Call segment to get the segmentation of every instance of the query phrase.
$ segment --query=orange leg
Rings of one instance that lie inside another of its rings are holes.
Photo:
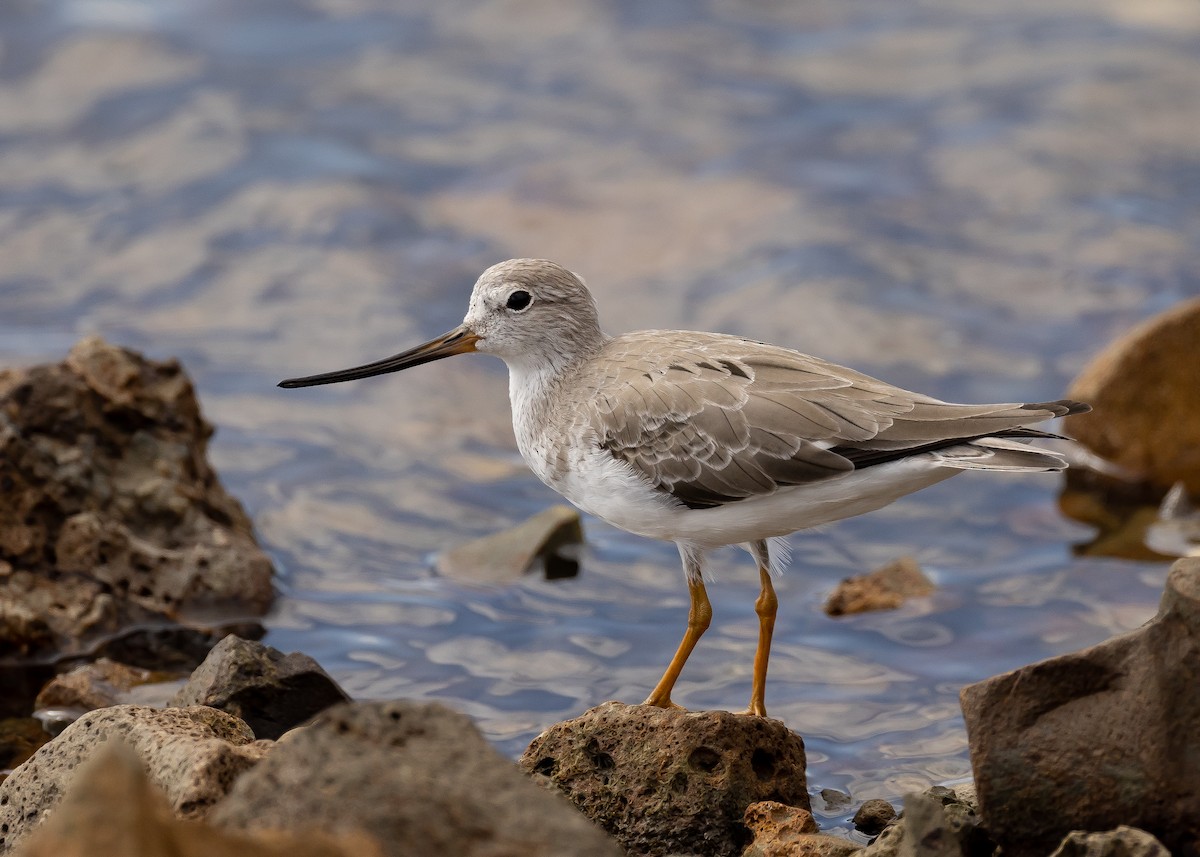
[[[687,660],[700,638],[711,624],[712,610],[702,579],[698,576],[693,579],[689,574],[690,606],[687,627],[679,647],[659,682],[644,703],[663,708],[676,708],[680,707],[671,701],[671,692]]]
[[[760,594],[755,603],[755,609],[760,622],[759,637],[754,662],[751,699],[746,714],[767,717],[765,706],[765,685],[771,644],[778,606],[778,601],[770,576],[769,560],[766,543],[761,541],[752,545],[754,555],[758,563],[761,588]]]

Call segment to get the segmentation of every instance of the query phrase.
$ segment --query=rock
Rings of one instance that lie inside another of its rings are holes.
[[[815,836],[819,839],[818,827],[810,811],[772,801],[761,801],[751,804],[746,810],[743,817],[743,824],[750,830],[753,840],[743,853],[742,857],[789,857],[802,851],[808,853],[807,840]]]
[[[1150,834],[1136,828],[1125,826],[1119,826],[1113,830],[1101,832],[1072,831],[1051,855],[1051,857],[1170,857],[1170,853],[1163,844]]]
[[[181,817],[196,818],[204,816],[212,805],[226,793],[235,778],[256,763],[266,752],[267,742],[256,743],[247,725],[230,715],[207,707],[163,710],[136,706],[121,705],[88,712],[16,769],[0,786],[0,850],[12,847],[54,809],[75,769],[92,756],[104,740],[117,734],[126,740],[146,765],[152,782],[165,792],[172,809]]]
[[[83,653],[96,639],[139,633],[140,629],[187,628],[210,644],[203,622],[187,619],[222,608],[241,616],[263,614],[272,602],[271,562],[255,541],[250,522],[238,503],[223,490],[205,454],[212,428],[201,416],[192,385],[176,361],[157,362],[91,337],[77,344],[64,363],[0,372],[0,652],[0,656],[34,659]]]
[[[62,800],[52,816],[23,843],[15,857],[209,857],[380,857],[379,845],[364,834],[349,834],[336,838],[317,830],[246,835],[219,830],[198,822],[176,819],[162,793],[148,778],[137,753],[119,737],[103,742],[70,782]]]
[[[827,814],[835,814],[840,813],[849,808],[852,802],[852,798],[850,794],[846,792],[831,788],[823,788],[817,793],[823,803],[822,811]]]
[[[285,654],[274,648],[230,635],[221,641],[168,703],[172,706],[206,705],[230,713],[247,723],[259,739],[275,739],[334,704],[349,701],[349,697],[313,659],[301,653]]]
[[[903,815],[881,831],[877,839],[862,852],[862,857],[991,857],[996,847],[983,828],[974,807],[959,790],[936,785],[922,793],[905,796]]]
[[[852,822],[857,830],[870,836],[876,836],[890,823],[897,817],[896,809],[887,801],[880,799],[871,799],[864,802],[858,809],[853,817]]]
[[[845,579],[837,587],[825,604],[825,612],[831,616],[841,616],[875,610],[893,609],[909,598],[928,595],[936,590],[936,586],[923,572],[914,557],[904,556],[870,573]]]
[[[1178,480],[1185,483],[1190,495],[1200,497],[1200,399],[1195,392],[1200,389],[1200,297],[1182,303],[1138,326],[1103,350],[1069,387],[1068,396],[1091,403],[1093,412],[1065,418],[1065,431],[1096,454],[1165,491]]]
[[[175,676],[123,664],[104,657],[94,662],[83,664],[66,673],[57,676],[42,689],[35,701],[35,709],[58,708],[72,708],[84,712],[110,706],[129,701],[125,696],[132,688],[142,685],[171,679]]]
[[[579,718],[559,723],[534,739],[519,761],[527,771],[547,778],[587,815],[615,836],[630,855],[694,852],[715,855],[739,855],[751,837],[742,822],[747,806],[768,799],[808,810],[803,740],[779,721],[719,711],[693,712],[611,702],[593,708]]]
[[[538,787],[491,747],[466,716],[435,703],[375,702],[341,704],[322,713],[313,724],[288,736],[258,767],[241,777],[210,817],[212,823],[231,829],[294,828],[311,824],[329,832],[362,829],[380,842],[387,857],[417,857],[440,854],[474,857],[561,855],[565,857],[618,857],[619,847],[560,797]]]
[[[1200,753],[1196,752],[1200,720],[1200,558],[1179,559],[1171,568],[1159,612],[1147,625],[1083,651],[1053,658],[964,688],[961,693],[980,808],[991,833],[1009,857],[1048,854],[1071,830],[1101,831],[1126,822],[1157,836],[1175,855],[1200,855]]]
[[[511,528],[455,547],[440,554],[435,562],[438,572],[453,579],[473,583],[503,584],[515,582],[528,573],[540,559],[547,579],[574,577],[578,572],[578,560],[574,551],[584,540],[578,511],[563,505],[555,505]]]

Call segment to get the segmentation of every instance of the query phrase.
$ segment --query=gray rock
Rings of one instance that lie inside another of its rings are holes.
[[[994,853],[995,845],[982,827],[974,806],[954,789],[936,785],[922,793],[906,795],[903,814],[896,820],[886,825],[877,838],[863,851],[863,857],[988,857]]]
[[[285,654],[269,646],[230,635],[217,644],[181,689],[170,699],[169,706],[205,705],[228,712],[247,723],[259,739],[277,739],[286,731],[305,722],[330,706],[349,701],[349,697],[313,659],[301,653]]]
[[[1072,831],[1053,853],[1050,857],[1170,857],[1170,853],[1163,844],[1151,834],[1133,827],[1119,826],[1113,830],[1101,832]]]
[[[810,808],[806,786],[804,741],[779,721],[719,711],[694,712],[609,702],[590,710],[579,718],[559,723],[532,741],[519,763],[530,772],[544,777],[620,841],[630,855],[676,852],[721,855],[738,855],[751,839],[742,819],[748,805],[763,800],[773,800],[806,810]]]
[[[213,804],[224,795],[237,776],[254,765],[267,752],[266,742],[255,742],[247,725],[223,712],[203,707],[164,710],[134,706],[114,706],[87,713],[17,768],[0,786],[0,850],[10,849],[54,810],[76,768],[91,757],[108,738],[118,735],[131,746],[146,767],[151,781],[164,792],[175,814],[188,818],[202,818]]]
[[[1010,857],[1045,856],[1072,830],[1099,831],[1128,823],[1155,835],[1175,854],[1200,855],[1200,679],[1200,559],[1180,559],[1171,568],[1158,615],[1144,627],[1077,653],[1054,658],[963,688],[962,696],[980,809],[992,835]]]
[[[559,796],[538,787],[488,744],[467,717],[436,703],[374,702],[342,704],[321,714],[313,724],[288,736],[259,766],[242,777],[210,816],[211,823],[234,829],[318,827],[330,833],[361,829],[380,842],[387,857],[420,857],[444,854],[459,857],[548,856],[615,857],[621,853],[616,844]]]
[[[527,573],[540,561],[546,577],[551,579],[576,576],[579,562],[572,552],[584,541],[579,513],[571,507],[555,505],[511,528],[449,549],[438,556],[436,566],[439,573],[463,582],[501,584],[516,582]]]
[[[160,790],[149,779],[136,752],[120,737],[104,741],[71,779],[63,799],[52,815],[21,844],[20,857],[231,857],[382,857],[377,844],[363,833],[332,837],[318,830],[261,833],[253,836],[215,829],[201,823],[176,818]]]
[[[207,637],[205,628],[185,622],[184,616],[224,606],[242,616],[263,614],[272,602],[271,563],[254,539],[250,521],[238,503],[223,490],[205,454],[212,428],[202,417],[191,383],[176,361],[155,362],[92,337],[77,344],[64,363],[0,372],[0,632],[0,654],[30,658],[82,653],[99,638],[107,639],[142,628],[186,628]]]

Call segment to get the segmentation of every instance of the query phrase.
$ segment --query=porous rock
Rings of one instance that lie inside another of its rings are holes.
[[[1065,418],[1064,430],[1101,457],[1165,491],[1177,482],[1183,482],[1192,496],[1200,497],[1200,397],[1196,393],[1200,388],[1200,297],[1180,304],[1143,323],[1105,348],[1069,387],[1068,396],[1091,403],[1093,412]]]
[[[1181,559],[1171,567],[1158,615],[1147,625],[1082,651],[1057,657],[965,687],[961,694],[981,812],[991,833],[1011,857],[1048,854],[1071,830],[1104,831],[1123,823],[1141,828],[1159,838],[1174,854],[1194,857],[1200,853],[1200,755],[1197,751],[1200,716],[1200,558]]]
[[[910,598],[928,595],[936,590],[936,586],[924,573],[915,559],[909,556],[905,556],[867,574],[844,579],[833,592],[825,604],[825,612],[831,616],[847,615],[875,610],[894,609]]]
[[[54,813],[22,843],[15,857],[213,857],[380,857],[378,845],[365,834],[354,833],[335,838],[315,829],[291,832],[274,831],[250,835],[220,830],[199,822],[177,819],[161,791],[148,778],[139,756],[123,739],[116,737],[102,743],[92,758],[79,767]]]
[[[272,601],[271,562],[254,540],[250,522],[241,507],[221,486],[205,454],[212,427],[203,419],[190,381],[176,361],[156,362],[93,337],[77,343],[64,363],[0,371],[0,655],[35,657],[80,653],[90,641],[139,627],[173,626],[190,614],[226,607],[242,616],[263,614]]]
[[[349,697],[313,658],[300,653],[285,654],[261,643],[229,635],[214,647],[205,660],[192,674],[188,681],[170,700],[170,706],[205,705],[231,713],[247,723],[259,739],[276,739],[293,727],[302,724],[318,713],[335,704],[348,701]]]
[[[1110,831],[1094,832],[1072,831],[1049,857],[1169,857],[1170,853],[1161,842],[1147,832],[1131,827],[1122,825]]]
[[[373,702],[341,704],[322,713],[311,725],[288,735],[261,764],[241,778],[209,817],[212,823],[232,829],[291,828],[308,824],[332,832],[361,829],[379,841],[386,857],[422,857],[433,854],[451,854],[463,857],[618,857],[619,847],[561,797],[538,787],[491,747],[466,716],[436,703]]]
[[[171,676],[143,668],[130,666],[105,658],[101,658],[94,662],[82,664],[67,672],[57,676],[40,691],[34,703],[36,709],[53,708],[69,708],[87,711],[114,705],[124,701],[123,696],[135,687],[171,678]]]
[[[545,777],[587,815],[615,836],[629,854],[699,853],[709,855],[739,855],[751,838],[742,818],[748,805],[766,799],[808,810],[803,740],[779,721],[719,711],[694,712],[609,702],[590,710],[580,717],[557,724],[533,740],[519,762],[535,776]]]
[[[578,561],[571,551],[583,542],[579,512],[565,505],[554,505],[513,527],[451,548],[438,556],[436,566],[439,573],[460,581],[472,583],[504,584],[516,582],[540,562],[545,576],[549,579],[572,577],[578,572]]]
[[[110,737],[119,736],[126,740],[143,762],[153,783],[164,791],[174,812],[182,817],[201,818],[228,789],[237,776],[254,765],[267,751],[267,742],[256,742],[249,728],[237,718],[211,708],[159,709],[121,704],[87,713],[17,768],[0,786],[0,850],[11,847],[54,810],[76,768],[94,754],[98,746]]]
[[[753,836],[753,840],[743,853],[742,857],[797,857],[801,855],[838,855],[858,850],[862,847],[847,840],[820,834],[811,812],[774,801],[762,801],[749,805],[742,820]]]

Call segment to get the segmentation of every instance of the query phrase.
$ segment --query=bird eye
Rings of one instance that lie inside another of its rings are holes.
[[[518,290],[511,293],[508,297],[506,304],[507,308],[516,311],[521,311],[527,308],[531,304],[532,296],[526,291],[522,290]]]

